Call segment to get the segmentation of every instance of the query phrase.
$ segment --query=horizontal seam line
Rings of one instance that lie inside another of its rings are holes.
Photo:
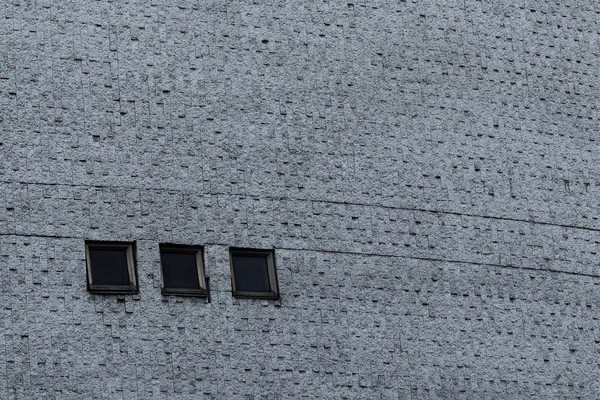
[[[16,183],[26,185],[63,186],[72,187],[95,188],[109,188],[133,190],[150,190],[166,192],[172,191],[182,193],[196,194],[212,196],[235,196],[243,198],[255,198],[271,200],[288,200],[308,202],[317,202],[329,204],[347,205],[409,211],[415,211],[436,214],[444,214],[469,217],[485,219],[490,219],[516,222],[575,229],[596,232],[600,232],[600,228],[595,228],[580,226],[563,224],[541,221],[520,219],[512,217],[506,217],[489,215],[489,216],[451,211],[404,207],[380,204],[373,204],[354,202],[326,200],[320,199],[312,199],[293,197],[277,197],[271,196],[257,197],[241,194],[217,193],[202,193],[190,191],[186,191],[182,189],[156,188],[150,187],[145,188],[140,187],[78,184],[52,183],[43,183],[14,181],[16,182],[3,181],[3,183],[10,184]]]
[[[490,267],[533,271],[554,273],[599,278],[599,275],[585,273],[544,268],[536,268],[524,266],[507,265],[472,261],[412,256],[387,254],[355,252],[336,250],[313,249],[286,247],[274,247],[275,250],[299,251],[325,253],[330,254],[344,254],[360,256],[369,256],[387,258],[409,259],[425,261],[440,262],[445,262],[457,264],[464,264],[485,266]],[[70,239],[87,240],[83,237],[65,236],[39,235],[26,235],[18,234],[0,233],[0,236],[11,236],[32,237],[62,239]],[[218,246],[233,247],[228,244],[218,243],[205,243],[199,246]],[[136,241],[157,241],[154,239],[136,239]]]
[[[387,258],[398,258],[418,260],[424,261],[443,262],[462,264],[478,265],[491,267],[537,271],[583,276],[598,278],[600,277],[600,275],[569,271],[565,271],[545,268],[536,268],[523,266],[507,265],[481,262],[471,261],[436,258],[398,255],[394,255],[373,253],[363,253],[346,251],[328,250],[319,250],[296,248],[277,247],[276,250],[302,251],[319,252],[323,253],[340,254],[359,255],[380,257]]]

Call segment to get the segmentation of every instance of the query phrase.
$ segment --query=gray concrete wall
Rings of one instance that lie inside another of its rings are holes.
[[[600,307],[598,247],[600,240],[599,120],[600,8],[595,1],[389,1],[349,2],[315,1],[64,1],[0,0],[0,399],[433,399],[599,398]],[[86,290],[84,240],[136,241],[140,292],[136,295],[91,295]],[[160,295],[158,244],[163,242],[203,245],[213,300]],[[281,300],[232,299],[227,247],[275,248]]]

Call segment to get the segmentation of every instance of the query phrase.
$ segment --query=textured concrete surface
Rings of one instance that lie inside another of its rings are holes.
[[[600,123],[600,7],[593,1],[227,1],[0,0],[0,399],[327,399],[600,399],[600,276],[598,254],[600,239]],[[135,240],[140,294],[126,296],[91,295],[86,291],[84,240]],[[206,275],[211,278],[211,300],[161,295],[158,245],[163,242],[204,245]],[[228,247],[275,248],[281,299],[276,301],[231,298]]]

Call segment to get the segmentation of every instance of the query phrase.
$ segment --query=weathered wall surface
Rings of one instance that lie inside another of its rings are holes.
[[[0,0],[0,399],[259,399],[600,398],[599,176],[600,10],[595,1],[403,1],[336,2],[149,1],[64,1]],[[136,240],[140,294],[127,296],[90,295],[86,290],[84,240]],[[206,273],[211,279],[211,300],[160,295],[158,243],[204,244]],[[232,299],[228,255],[228,246],[275,248],[281,298],[277,301]]]

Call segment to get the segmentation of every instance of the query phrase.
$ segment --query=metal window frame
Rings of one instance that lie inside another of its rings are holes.
[[[100,294],[127,294],[138,293],[137,274],[135,250],[135,242],[105,241],[85,241],[87,284],[88,292]],[[93,267],[90,255],[90,249],[104,249],[108,250],[123,249],[126,253],[128,278],[129,278],[129,285],[94,285],[92,271]]]
[[[204,271],[204,254],[202,246],[185,245],[164,243],[159,245],[160,272],[161,284],[161,293],[164,295],[174,295],[200,297],[208,297],[209,293],[207,286],[207,280]],[[163,268],[162,255],[163,251],[167,252],[185,254],[196,254],[196,265],[199,285],[199,289],[179,288],[166,288],[163,275]]]
[[[229,248],[230,262],[230,266],[232,290],[232,296],[239,298],[250,298],[273,299],[275,300],[280,298],[275,260],[275,249],[262,249],[240,248]],[[236,287],[234,265],[234,256],[251,256],[249,257],[264,256],[267,260],[267,268],[270,290],[265,292],[238,291]]]

